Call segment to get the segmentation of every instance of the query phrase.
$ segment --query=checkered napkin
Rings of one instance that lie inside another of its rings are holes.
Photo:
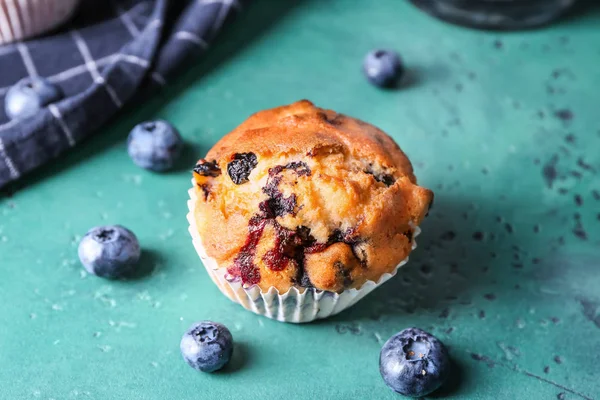
[[[239,0],[83,0],[77,16],[69,25],[50,35],[33,40],[0,47],[0,187],[56,157],[93,133],[129,102],[141,88],[151,85],[166,85],[175,69],[201,55],[230,15],[240,8]],[[32,118],[9,121],[4,112],[4,96],[12,84],[27,76],[42,76],[59,85],[65,94],[64,99],[44,109]]]

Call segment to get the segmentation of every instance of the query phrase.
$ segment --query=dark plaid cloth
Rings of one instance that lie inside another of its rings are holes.
[[[48,36],[0,47],[0,187],[66,151],[94,132],[129,102],[137,91],[151,84],[166,85],[173,71],[194,56],[202,54],[228,17],[241,7],[239,0],[84,0],[73,22]],[[28,76],[42,76],[59,85],[65,94],[64,99],[44,109],[32,118],[9,121],[4,112],[4,96],[11,85]]]

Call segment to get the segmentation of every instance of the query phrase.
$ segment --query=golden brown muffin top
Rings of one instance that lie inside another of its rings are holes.
[[[414,228],[425,216],[433,199],[433,193],[417,185],[410,161],[393,140],[378,128],[361,121],[330,110],[319,109],[306,99],[292,104],[256,113],[219,141],[197,165],[194,171],[198,197],[194,216],[207,254],[216,259],[221,268],[226,268],[232,279],[239,279],[247,286],[257,284],[264,292],[273,286],[282,294],[292,287],[308,287],[337,292],[350,288],[359,288],[367,280],[378,281],[382,274],[390,272],[410,253]]]

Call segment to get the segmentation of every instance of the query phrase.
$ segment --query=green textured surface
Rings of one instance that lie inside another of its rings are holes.
[[[0,399],[110,399],[399,398],[383,384],[378,371],[378,354],[383,341],[402,328],[416,326],[431,331],[449,345],[460,376],[439,395],[460,399],[553,399],[563,392],[565,399],[600,398],[600,178],[600,121],[598,117],[600,77],[600,13],[580,15],[545,30],[514,34],[484,33],[441,24],[399,1],[306,1],[293,6],[264,0],[244,14],[205,60],[171,87],[125,115],[73,153],[18,184],[14,195],[0,199]],[[419,239],[419,247],[401,274],[353,308],[332,319],[303,326],[287,325],[251,314],[225,298],[209,280],[191,244],[185,218],[189,171],[158,175],[135,168],[126,154],[124,135],[138,121],[158,116],[172,121],[193,146],[186,160],[188,169],[220,137],[254,111],[302,99],[372,122],[391,134],[412,158],[420,183],[436,191],[436,202]],[[135,230],[145,250],[144,264],[157,266],[152,274],[131,282],[111,282],[83,274],[76,255],[77,242],[90,226],[117,222]],[[194,320],[213,319],[229,325],[237,342],[236,355],[228,371],[211,375],[196,373],[181,360],[178,347],[181,334]],[[411,71],[410,85],[400,91],[380,91],[367,84],[359,71],[363,55],[375,46],[399,49]]]

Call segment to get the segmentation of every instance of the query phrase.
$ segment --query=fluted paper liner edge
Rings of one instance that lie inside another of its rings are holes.
[[[283,322],[303,323],[329,317],[339,313],[355,304],[373,290],[387,281],[396,274],[399,268],[408,262],[408,257],[401,261],[392,272],[383,274],[377,282],[368,280],[359,288],[347,289],[339,293],[317,290],[313,288],[308,288],[301,290],[295,287],[290,288],[286,293],[281,294],[273,287],[264,292],[256,285],[245,289],[240,281],[230,281],[226,279],[227,268],[219,268],[217,261],[206,254],[197,226],[194,215],[194,211],[197,198],[195,189],[191,188],[189,192],[188,209],[189,231],[192,237],[193,244],[209,275],[218,288],[231,300],[241,305],[246,309],[260,315]],[[413,238],[412,249],[416,249],[416,242],[414,238],[420,233],[420,227],[415,227]]]

